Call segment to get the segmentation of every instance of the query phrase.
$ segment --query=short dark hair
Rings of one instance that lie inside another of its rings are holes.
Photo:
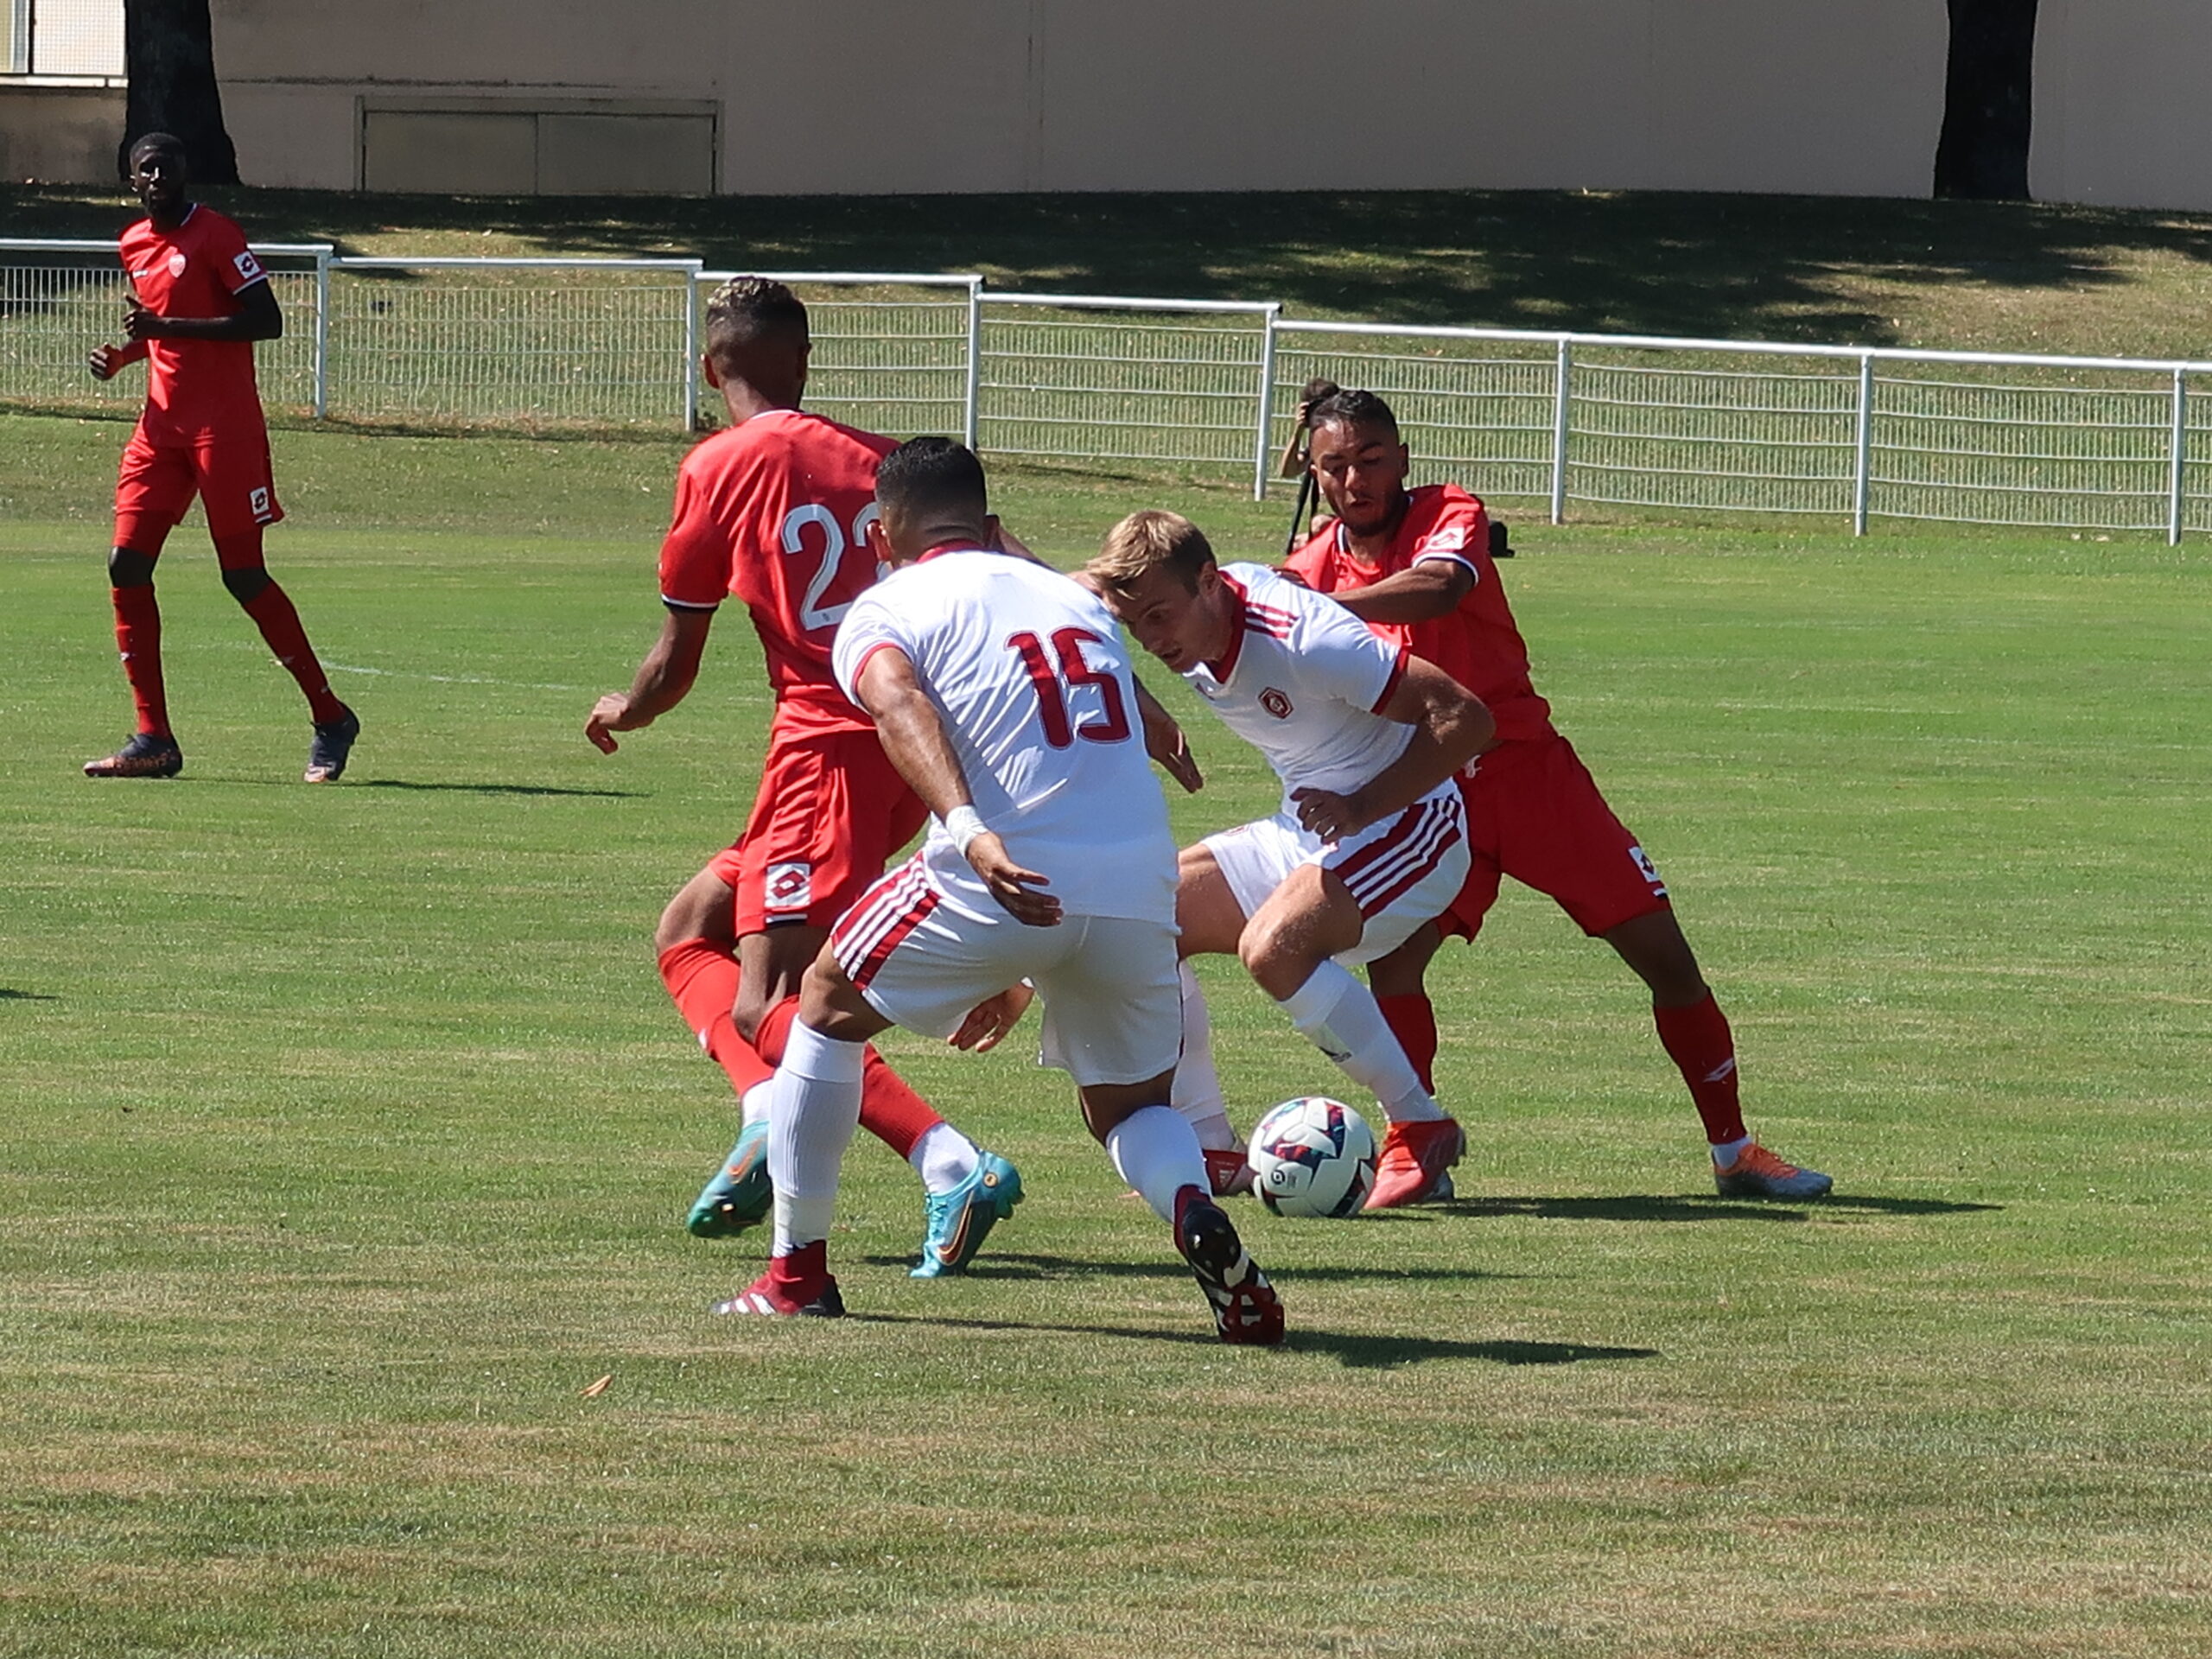
[[[183,142],[178,136],[164,131],[153,131],[143,135],[131,143],[127,153],[129,161],[134,165],[140,156],[147,151],[157,149],[173,154],[181,158],[188,158],[188,150]]]
[[[963,445],[942,436],[922,436],[906,442],[882,459],[876,474],[875,495],[881,507],[906,519],[936,514],[982,519],[988,512],[985,474],[976,455]]]
[[[1311,424],[1316,429],[1329,423],[1355,429],[1376,428],[1387,431],[1394,442],[1401,436],[1397,420],[1389,405],[1376,393],[1363,390],[1338,390],[1323,399],[1312,411]]]
[[[781,335],[804,344],[809,337],[806,306],[784,283],[757,276],[741,275],[725,283],[709,298],[705,312],[707,353],[719,366],[726,365],[731,352],[761,340]]]

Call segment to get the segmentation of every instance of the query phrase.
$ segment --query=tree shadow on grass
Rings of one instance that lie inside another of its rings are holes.
[[[1470,1360],[1503,1365],[1559,1365],[1596,1361],[1643,1360],[1662,1357],[1661,1351],[1642,1348],[1507,1339],[1465,1340],[1421,1336],[1362,1335],[1299,1328],[1294,1324],[1282,1344],[1287,1352],[1334,1355],[1346,1369],[1390,1370],[1434,1360]],[[1221,1345],[1217,1337],[1197,1330],[1165,1331],[1114,1326],[888,1314],[848,1315],[861,1322],[920,1325],[995,1333],[1053,1333],[1215,1347]]]
[[[1167,1255],[1154,1261],[1135,1262],[1069,1258],[1039,1254],[994,1254],[974,1261],[961,1275],[969,1279],[1012,1281],[1081,1279],[1092,1277],[1183,1280],[1189,1269]],[[1279,1267],[1274,1276],[1294,1281],[1323,1281],[1377,1284],[1420,1281],[1465,1282],[1512,1279],[1525,1276],[1457,1268],[1326,1266]],[[871,1266],[910,1267],[912,1257],[880,1255],[861,1258]]]
[[[2000,1211],[2003,1205],[1967,1201],[1853,1196],[1834,1197],[1798,1204],[1745,1201],[1695,1195],[1615,1195],[1578,1197],[1497,1195],[1465,1198],[1426,1208],[1440,1214],[1484,1217],[1523,1217],[1544,1219],[1677,1223],[1746,1220],[1802,1224],[1823,1214],[1853,1211],[1909,1216]]]
[[[416,791],[467,792],[486,795],[605,798],[640,798],[640,792],[613,789],[595,789],[493,784],[439,783],[381,779],[359,780],[351,787]]]

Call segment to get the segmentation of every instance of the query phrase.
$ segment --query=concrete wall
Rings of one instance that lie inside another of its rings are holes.
[[[217,60],[244,175],[257,183],[352,189],[362,183],[365,111],[469,106],[488,113],[715,111],[714,188],[749,193],[1467,187],[1717,189],[1925,196],[1941,117],[1946,24],[1942,0],[1840,0],[1821,7],[1750,0],[1376,0],[1363,10],[1307,0],[969,0],[929,8],[904,0],[214,0]],[[2212,209],[2212,6],[2204,0],[2042,0],[2031,187],[2041,200]],[[0,85],[0,175],[105,181],[121,92],[27,88]]]
[[[2212,210],[2212,10],[2201,0],[2043,0],[2039,9],[2031,192],[2041,200],[2111,205]]]
[[[14,81],[0,87],[0,179],[62,183],[115,184],[118,178],[117,151],[125,124],[125,92],[118,87],[77,87]]]
[[[936,8],[887,0],[798,6],[761,0],[642,0],[619,9],[574,1],[524,10],[507,0],[216,0],[217,56],[244,170],[256,181],[346,188],[358,182],[360,100],[462,95],[516,103],[601,97],[714,102],[721,107],[720,189],[763,193],[1463,187],[1676,188],[1924,194],[1941,109],[1945,23],[1936,0],[1859,0],[1825,8],[1776,7],[1768,0],[1385,0],[1355,16],[1312,0],[975,0]]]

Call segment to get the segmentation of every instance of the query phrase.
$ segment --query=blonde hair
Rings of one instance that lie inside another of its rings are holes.
[[[1155,568],[1165,567],[1174,572],[1192,591],[1196,591],[1200,573],[1216,559],[1208,540],[1193,523],[1178,514],[1162,510],[1142,510],[1126,516],[1106,534],[1100,553],[1085,566],[1085,573],[1111,589],[1126,591]]]

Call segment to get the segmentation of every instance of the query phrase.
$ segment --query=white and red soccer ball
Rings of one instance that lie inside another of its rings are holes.
[[[1372,1130],[1363,1118],[1348,1104],[1324,1096],[1305,1096],[1281,1103],[1262,1116],[1249,1136],[1247,1158],[1254,1172],[1254,1191],[1269,1210],[1285,1216],[1339,1218],[1358,1213],[1375,1183],[1377,1147]]]

